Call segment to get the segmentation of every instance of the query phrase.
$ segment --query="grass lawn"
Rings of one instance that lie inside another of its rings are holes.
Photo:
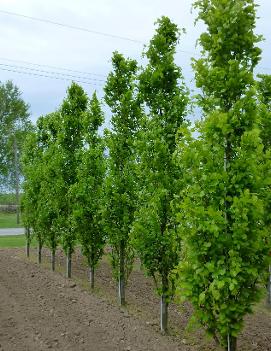
[[[23,235],[17,235],[15,236],[0,236],[0,248],[16,248],[25,247],[25,236]]]
[[[25,242],[25,235],[16,235],[12,236],[0,236],[0,248],[21,248],[25,247],[26,243]],[[31,247],[36,247],[37,245],[36,239],[34,237],[31,242]]]
[[[16,219],[16,213],[8,213],[0,212],[0,228],[14,228],[23,227],[23,224],[21,223],[18,225],[17,226]]]

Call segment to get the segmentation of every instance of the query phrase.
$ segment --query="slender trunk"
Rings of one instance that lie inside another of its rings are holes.
[[[17,141],[15,135],[14,136],[14,141],[13,145],[14,151],[14,158],[15,176],[15,182],[16,200],[16,219],[18,225],[20,222],[20,216],[19,197],[19,169],[18,158],[18,154]]]
[[[160,329],[162,333],[166,333],[168,329],[168,278],[166,275],[162,277],[162,292],[160,304]]]
[[[51,256],[51,267],[52,271],[55,271],[55,249],[52,249]]]
[[[89,282],[90,280],[91,289],[94,289],[94,276],[95,270],[94,266],[91,266],[89,269]]]
[[[42,259],[41,254],[42,256],[42,244],[40,240],[38,240],[38,263],[41,264]]]
[[[71,272],[72,260],[72,256],[71,251],[72,250],[68,249],[66,263],[66,274],[67,278],[71,278]]]
[[[121,306],[125,305],[126,301],[125,300],[125,252],[124,245],[122,242],[120,246],[120,250],[119,275],[119,302]]]
[[[28,259],[30,255],[30,228],[26,227],[25,229],[26,243],[26,255]]]
[[[28,259],[30,255],[30,243],[29,238],[27,238],[26,243],[26,255]]]
[[[271,307],[271,265],[269,265],[269,274],[267,288],[268,292],[267,290],[267,303],[268,307]]]
[[[17,204],[16,209],[16,223],[19,224],[20,224],[20,208],[18,202],[19,204],[19,193],[17,189],[16,190],[16,200]]]
[[[228,351],[236,351],[237,349],[237,338],[232,336],[228,335],[227,340],[227,346],[225,350]]]

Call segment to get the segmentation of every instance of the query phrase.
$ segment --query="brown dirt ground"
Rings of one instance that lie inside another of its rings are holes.
[[[49,252],[44,249],[43,262],[39,267],[35,262],[35,254],[32,250],[30,259],[26,259],[22,249],[0,249],[0,351],[37,351],[42,350],[79,351],[83,350],[94,351],[157,351],[215,351],[219,350],[210,339],[206,337],[202,329],[194,325],[189,325],[192,310],[189,304],[171,304],[169,313],[170,317],[170,335],[166,336],[161,335],[159,331],[159,298],[155,294],[152,280],[145,277],[138,264],[132,274],[126,292],[128,305],[124,308],[120,308],[117,303],[115,282],[113,281],[108,257],[104,257],[97,270],[94,293],[90,291],[87,279],[88,270],[84,260],[78,251],[73,257],[73,277],[71,281],[64,277],[64,255],[58,250],[57,258],[56,273],[49,271]],[[262,302],[255,307],[255,313],[246,319],[245,328],[238,340],[238,351],[271,351],[271,313]]]

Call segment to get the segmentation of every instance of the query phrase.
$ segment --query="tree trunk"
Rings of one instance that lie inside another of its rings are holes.
[[[71,272],[72,260],[72,256],[71,251],[69,248],[68,250],[66,262],[66,274],[67,278],[71,278]]]
[[[227,346],[225,350],[228,351],[236,351],[237,349],[237,338],[232,336],[228,335],[227,340]]]
[[[94,289],[94,275],[95,271],[94,266],[91,266],[89,269],[89,279],[91,287],[91,289]]]
[[[42,249],[42,245],[40,239],[38,242],[38,263],[41,264],[42,258],[41,260]]]
[[[19,196],[19,169],[18,158],[18,154],[17,141],[15,135],[14,136],[14,141],[13,145],[14,151],[14,158],[15,176],[15,182],[16,200],[16,219],[18,225],[20,222],[20,215]]]
[[[271,307],[271,264],[269,267],[269,274],[267,288],[268,292],[267,290],[267,303],[268,307]]]
[[[51,267],[52,271],[55,271],[55,249],[53,249],[51,253]]]
[[[28,259],[30,255],[30,242],[28,238],[26,240],[26,255]]]
[[[121,306],[125,305],[126,301],[125,300],[125,252],[123,243],[121,243],[120,248],[120,257],[119,276],[119,302]]]
[[[160,329],[162,333],[166,333],[168,329],[168,278],[169,277],[166,276],[162,277],[162,292],[160,304]]]
[[[30,230],[27,226],[25,229],[26,243],[26,255],[28,259],[30,255]]]

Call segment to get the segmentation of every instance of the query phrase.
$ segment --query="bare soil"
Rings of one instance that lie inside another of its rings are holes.
[[[112,278],[108,256],[103,259],[97,270],[95,280],[96,288],[92,293],[87,280],[88,270],[83,258],[79,252],[73,255],[72,280],[66,279],[64,275],[64,255],[58,250],[56,270],[53,274],[49,269],[49,252],[45,250],[41,267],[35,263],[35,254],[32,250],[30,259],[25,258],[23,250],[19,249],[0,249],[0,351],[37,351],[42,350],[79,351],[83,350],[94,351],[163,351],[191,351],[220,350],[212,341],[206,337],[204,331],[198,326],[189,323],[193,311],[189,304],[171,304],[170,311],[170,331],[168,337],[159,333],[159,297],[155,294],[152,280],[144,276],[139,264],[131,276],[130,282],[127,288],[127,304],[126,308],[120,308],[117,302],[116,285]],[[255,313],[246,319],[245,328],[238,340],[238,351],[271,351],[271,313],[262,302],[255,307]]]

